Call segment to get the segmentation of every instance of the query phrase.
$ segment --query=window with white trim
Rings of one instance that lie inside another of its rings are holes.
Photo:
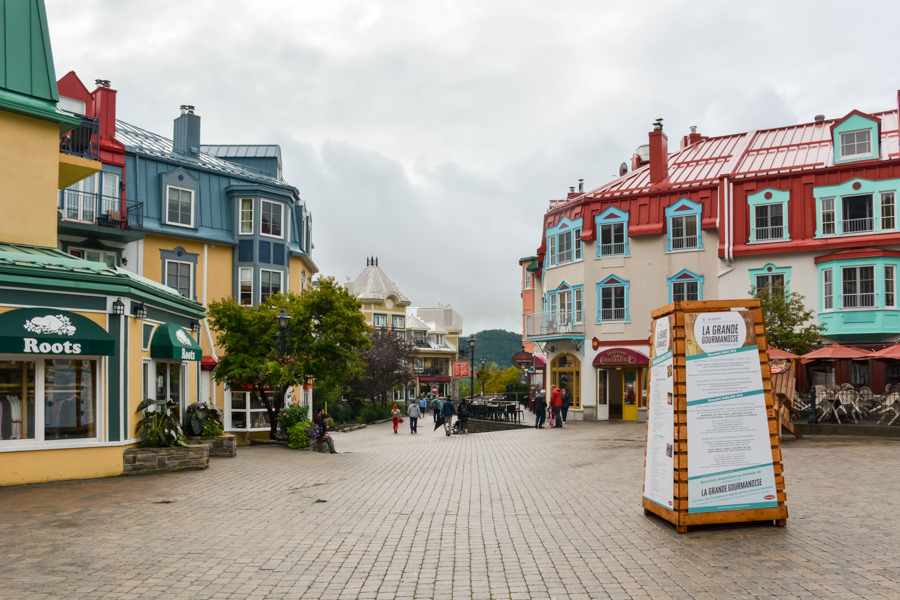
[[[263,302],[270,297],[276,295],[282,291],[282,273],[279,271],[260,269],[260,302]]]
[[[667,279],[669,289],[669,302],[702,300],[702,294],[703,276],[698,275],[686,269]]]
[[[267,236],[283,238],[282,228],[283,210],[283,205],[279,203],[266,200],[261,200],[261,220],[260,233]]]
[[[253,221],[254,217],[253,212],[253,198],[240,198],[240,234],[253,234]]]
[[[392,315],[392,325],[391,325],[393,329],[405,329],[405,315]]]
[[[582,248],[580,218],[576,224],[565,220],[553,228],[548,229],[547,236],[548,254],[547,265],[551,267],[570,263],[582,259]]]
[[[166,285],[177,290],[180,295],[193,299],[193,276],[192,269],[193,265],[190,263],[172,260],[165,260],[166,270],[165,278]]]
[[[885,305],[886,308],[896,308],[896,276],[895,278],[896,268],[894,265],[884,265],[884,283]]]
[[[842,197],[842,208],[841,233],[848,234],[870,232],[874,231],[873,206],[873,199],[871,194],[862,194]]]
[[[381,314],[377,313],[373,315],[373,326],[380,328],[387,328],[387,314]]]
[[[243,306],[253,306],[253,267],[239,267],[239,304]]]
[[[672,252],[702,250],[702,241],[700,237],[700,224],[702,205],[691,201],[686,198],[682,199],[665,209],[667,221],[667,251]]]
[[[69,247],[67,250],[68,254],[78,258],[103,263],[110,267],[115,267],[117,263],[117,256],[116,252],[73,247]]]
[[[872,137],[870,128],[856,131],[843,132],[839,134],[840,140],[840,148],[841,156],[845,158],[862,155],[870,155],[872,152]]]
[[[833,273],[832,269],[823,269],[823,279],[822,277],[823,287],[822,291],[823,299],[823,306],[825,310],[831,310],[833,307]]]
[[[836,226],[834,198],[822,198],[821,203],[821,219],[822,235],[833,235],[836,231],[835,224]]]
[[[881,227],[882,231],[887,230],[892,230],[896,228],[896,215],[895,194],[892,190],[891,192],[880,192],[881,208]]]
[[[628,225],[629,213],[614,207],[609,207],[595,218],[595,228],[597,232],[597,258],[605,258],[615,256],[625,256],[629,255],[628,242]]]
[[[628,298],[629,282],[619,278],[613,275],[608,277],[597,285],[598,297],[598,305],[597,322],[605,322],[628,321]]]
[[[863,308],[871,308],[875,306],[875,291],[874,266],[841,267],[842,285],[842,308],[846,309]]]
[[[170,186],[167,191],[166,212],[166,223],[180,226],[193,227],[193,198],[194,194],[192,190]]]
[[[257,398],[253,400],[249,392],[242,392],[232,391],[229,414],[230,426],[226,429],[233,430],[241,430],[270,429],[269,417],[265,404]]]
[[[780,204],[768,204],[755,207],[755,225],[756,241],[782,240],[784,236],[783,211],[784,207]]]

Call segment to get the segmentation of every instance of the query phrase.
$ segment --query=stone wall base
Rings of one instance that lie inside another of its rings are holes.
[[[209,447],[205,444],[194,444],[183,447],[163,448],[129,448],[124,451],[123,460],[123,475],[133,475],[149,474],[187,470],[203,470],[209,468]]]
[[[226,434],[218,436],[187,436],[186,439],[189,444],[206,444],[209,448],[209,457],[226,457],[231,458],[236,456],[236,449],[237,445],[236,436],[232,434]]]

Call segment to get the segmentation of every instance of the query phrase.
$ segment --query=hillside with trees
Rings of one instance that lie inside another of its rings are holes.
[[[494,329],[478,332],[474,334],[477,340],[475,351],[475,363],[476,369],[480,369],[481,359],[485,358],[487,364],[495,363],[497,367],[504,369],[513,366],[512,358],[515,353],[522,351],[522,341],[521,334],[503,330]],[[468,334],[460,338],[460,346],[465,349],[460,352],[468,358],[468,347],[466,342]]]

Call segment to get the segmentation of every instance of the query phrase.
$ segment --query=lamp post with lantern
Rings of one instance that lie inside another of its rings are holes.
[[[484,373],[486,361],[485,357],[481,357],[481,366],[482,368],[480,377],[482,381],[482,389],[481,393],[482,397],[484,396],[484,392],[485,382]]]
[[[474,335],[470,335],[467,341],[469,346],[470,352],[470,398],[474,398],[474,352],[477,340]]]

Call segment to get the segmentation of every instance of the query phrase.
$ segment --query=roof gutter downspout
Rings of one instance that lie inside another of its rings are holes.
[[[727,265],[725,269],[718,272],[718,279],[720,279],[735,269],[733,254],[733,204],[732,200],[733,196],[733,185],[727,176],[722,179],[720,196],[723,198],[723,204],[721,214],[724,220],[723,227],[725,235],[724,254],[724,259]]]

